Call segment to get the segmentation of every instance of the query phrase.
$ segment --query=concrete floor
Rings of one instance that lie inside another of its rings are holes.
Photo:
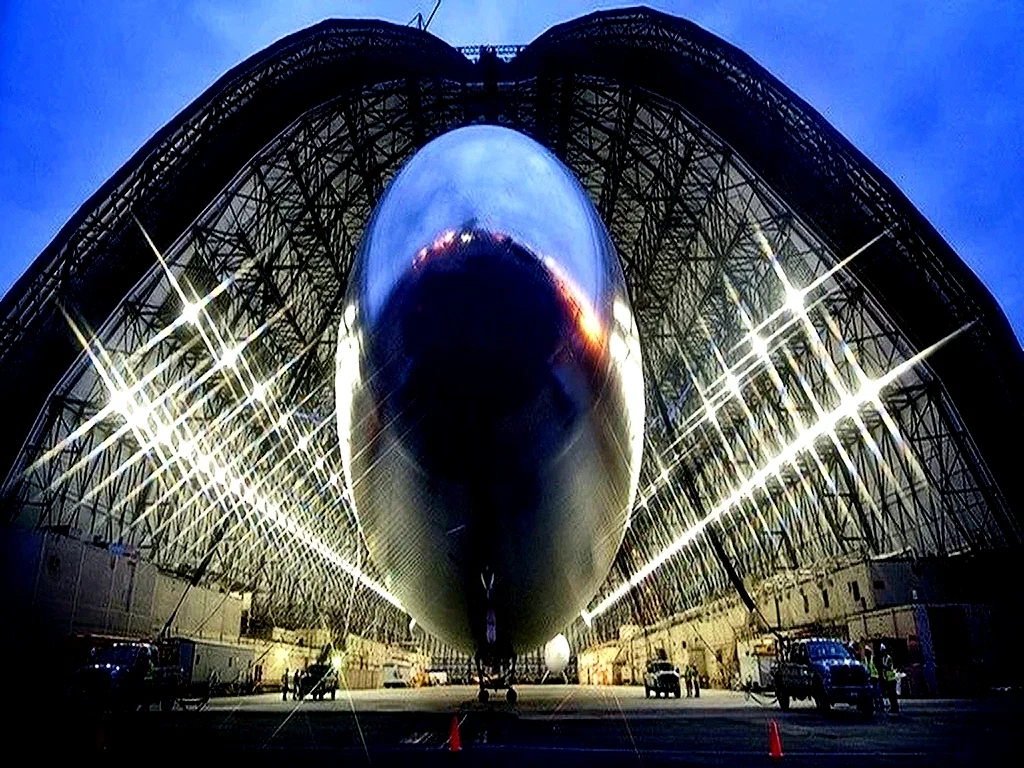
[[[549,685],[520,687],[518,706],[477,704],[474,688],[454,687],[407,690],[339,691],[336,701],[282,702],[280,694],[215,700],[200,712],[141,713],[85,723],[65,745],[74,751],[101,748],[109,753],[155,754],[184,763],[205,761],[216,753],[230,753],[251,763],[293,764],[292,757],[344,759],[345,764],[430,764],[457,759],[446,748],[452,716],[460,718],[461,762],[513,765],[529,762],[566,765],[767,764],[769,720],[777,720],[786,762],[807,764],[898,765],[974,764],[983,760],[1016,763],[1016,733],[1024,707],[1019,699],[904,701],[902,715],[866,718],[849,707],[837,706],[832,713],[819,713],[808,703],[796,703],[787,714],[734,692],[703,691],[700,699],[645,699],[642,688]]]

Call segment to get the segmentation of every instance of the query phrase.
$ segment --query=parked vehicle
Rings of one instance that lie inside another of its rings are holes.
[[[649,698],[653,693],[656,697],[661,694],[668,696],[673,695],[678,699],[681,694],[679,670],[671,662],[664,660],[653,660],[648,662],[647,669],[644,680],[645,694]]]
[[[252,688],[253,649],[224,643],[180,638],[172,638],[155,642],[119,641],[95,646],[91,651],[89,663],[80,668],[72,675],[69,687],[73,700],[104,709],[130,709],[147,708],[158,702],[165,711],[172,709],[176,701],[186,708],[203,706],[212,695],[248,693]]]
[[[164,663],[160,648],[154,644],[137,642],[118,642],[106,647],[93,648],[89,663],[77,670],[72,676],[70,691],[73,699],[88,706],[104,710],[133,711],[140,708],[147,709],[158,702],[164,711],[171,710],[180,689],[180,673],[177,665]]]
[[[167,641],[169,656],[175,659],[181,670],[182,685],[196,695],[235,695],[249,692],[252,684],[252,670],[254,654],[251,648],[212,641],[177,638]]]
[[[331,699],[335,700],[339,683],[337,670],[330,663],[318,663],[309,666],[299,677],[298,688],[298,695],[300,699],[310,696],[314,699],[323,700],[328,693]]]
[[[829,710],[834,703],[845,703],[857,706],[862,712],[869,713],[873,710],[873,693],[866,668],[854,657],[842,642],[831,639],[800,639],[789,643],[783,648],[780,660],[773,670],[773,680],[780,709],[787,710],[791,701],[813,698],[819,710]]]
[[[411,664],[396,661],[383,664],[383,686],[386,688],[401,688],[410,687],[412,683],[413,670]]]

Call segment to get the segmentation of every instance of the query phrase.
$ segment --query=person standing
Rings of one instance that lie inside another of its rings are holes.
[[[877,711],[881,708],[881,692],[879,682],[879,673],[870,647],[865,647],[864,652],[864,664],[868,671],[874,709]]]
[[[289,671],[285,669],[282,679],[282,700],[287,702],[289,685],[288,686]]]
[[[692,697],[692,691],[693,683],[689,665],[684,667],[683,676],[685,680],[686,692],[688,698]]]
[[[301,681],[301,671],[297,669],[293,677],[293,700],[299,700],[299,692]]]
[[[898,697],[896,691],[896,682],[897,678],[896,669],[891,656],[883,643],[880,647],[881,657],[881,674],[883,685],[883,691],[885,696],[889,702],[889,713],[894,714],[899,713]]]
[[[691,664],[690,668],[693,678],[693,682],[694,698],[700,698],[700,679],[698,671],[695,665]]]

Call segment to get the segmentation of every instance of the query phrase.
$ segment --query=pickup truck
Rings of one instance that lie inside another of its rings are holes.
[[[325,696],[329,694],[331,699],[335,699],[339,683],[337,670],[330,664],[317,663],[309,666],[299,679],[297,696],[302,699],[309,695],[314,699],[323,700]]]
[[[680,676],[679,671],[671,662],[663,660],[653,660],[648,663],[644,681],[646,696],[663,694],[667,696],[673,695],[677,698],[681,697]]]
[[[781,710],[788,710],[792,700],[813,699],[818,709],[824,711],[836,703],[845,703],[857,706],[860,711],[870,714],[873,710],[874,696],[867,669],[850,652],[842,642],[831,639],[801,639],[788,643],[783,649],[779,661],[773,669],[773,681],[778,702]]]
[[[104,648],[94,649],[89,663],[76,671],[71,680],[71,693],[74,699],[90,706],[106,710],[133,711],[141,708],[148,709],[157,702],[165,712],[172,708],[179,690],[180,670],[174,665],[162,665],[158,647],[152,644],[137,642],[119,642]]]

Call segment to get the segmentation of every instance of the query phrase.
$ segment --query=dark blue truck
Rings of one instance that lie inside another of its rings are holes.
[[[874,694],[866,667],[854,657],[842,642],[831,639],[798,639],[785,644],[773,672],[775,691],[781,709],[787,710],[792,700],[813,699],[819,710],[829,710],[834,703],[844,703],[853,705],[866,714],[872,713],[874,705]]]

